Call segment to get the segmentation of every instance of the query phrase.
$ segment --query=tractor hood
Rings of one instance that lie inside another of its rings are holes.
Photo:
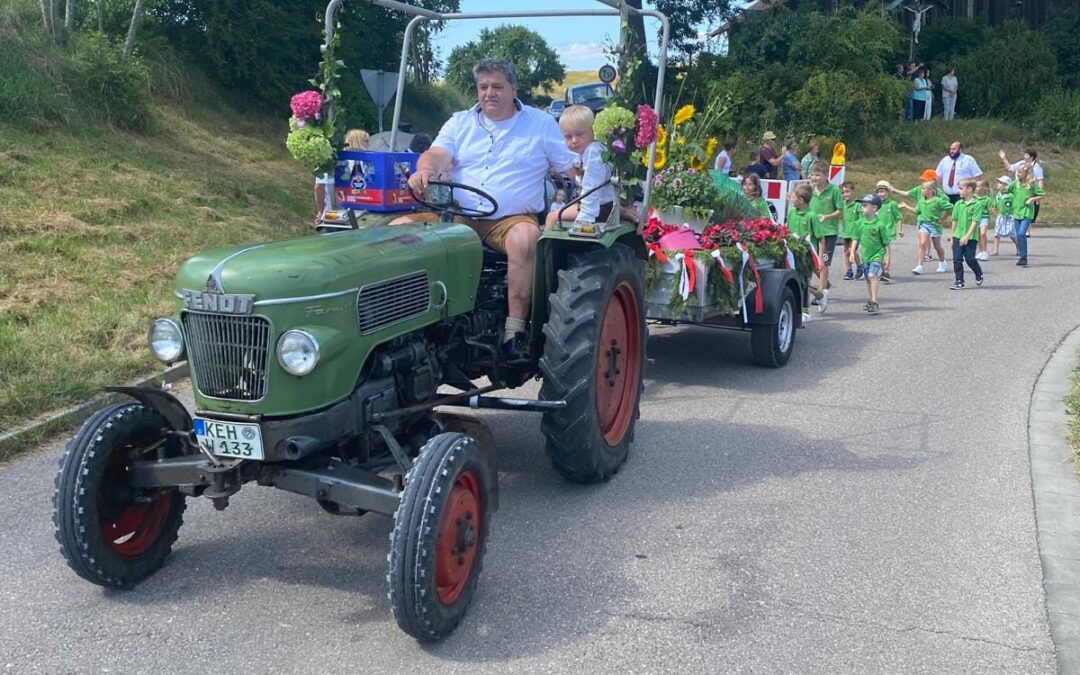
[[[422,225],[418,226],[375,227],[307,237],[279,242],[211,250],[192,257],[181,267],[176,280],[176,293],[182,297],[186,291],[245,296],[252,295],[256,306],[272,301],[277,304],[291,300],[303,301],[329,294],[337,294],[361,288],[365,285],[417,271],[435,272],[438,279],[451,270],[460,270],[463,278],[473,277],[473,289],[479,273],[480,239],[470,228],[458,225]]]

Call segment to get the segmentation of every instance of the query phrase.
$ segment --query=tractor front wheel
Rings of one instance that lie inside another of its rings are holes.
[[[434,436],[424,445],[407,475],[392,533],[388,575],[389,595],[393,615],[402,631],[421,641],[437,641],[454,630],[464,616],[475,592],[487,540],[491,489],[496,478],[477,441],[461,433],[449,432]]]
[[[544,328],[545,348],[540,364],[543,377],[540,399],[567,401],[566,408],[545,413],[541,427],[547,439],[547,451],[555,469],[573,482],[592,483],[608,480],[626,460],[639,410],[647,332],[644,321],[642,263],[628,246],[616,244],[609,249],[596,248],[570,258],[567,268],[559,271],[557,289],[550,297],[549,319]]]
[[[177,538],[186,504],[184,496],[174,490],[141,490],[130,485],[131,464],[137,460],[157,458],[163,449],[165,456],[176,456],[182,452],[177,438],[165,436],[161,430],[170,428],[168,421],[159,413],[140,404],[116,404],[108,407],[89,418],[65,449],[55,481],[53,518],[55,535],[65,560],[79,576],[98,585],[120,588],[132,586],[160,568]]]

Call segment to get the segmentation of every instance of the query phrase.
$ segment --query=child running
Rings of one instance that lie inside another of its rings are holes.
[[[1023,267],[1028,266],[1028,240],[1027,233],[1034,215],[1034,205],[1041,200],[1045,193],[1033,178],[1031,167],[1027,164],[1023,164],[1016,169],[1016,179],[1008,186],[1008,191],[1012,198],[1012,211],[1015,227],[1015,236],[1017,244],[1019,258],[1016,264]]]
[[[892,197],[892,193],[896,191],[887,180],[879,180],[875,187],[875,192],[882,202],[877,213],[878,217],[882,219],[887,240],[883,268],[880,278],[882,283],[889,284],[893,281],[891,274],[891,243],[899,236],[903,236],[902,229],[902,217],[896,201]]]
[[[987,248],[987,232],[989,225],[989,218],[993,201],[990,191],[990,182],[984,178],[976,180],[975,199],[980,204],[982,211],[982,216],[978,225],[978,249],[976,254],[976,258],[981,261],[985,261],[989,260],[989,254]]]
[[[829,272],[838,235],[844,207],[844,201],[839,189],[828,181],[826,165],[819,160],[811,164],[810,175],[812,194],[809,205],[814,217],[811,222],[812,229],[811,236],[813,243],[818,249],[821,264],[818,276],[821,295],[818,301],[819,312],[826,312],[829,289]]]
[[[943,216],[951,206],[948,197],[938,190],[936,180],[925,180],[922,185],[907,192],[907,196],[916,200],[916,207],[903,204],[899,207],[915,213],[919,243],[916,265],[912,270],[913,275],[924,275],[923,263],[927,258],[927,253],[932,245],[938,256],[937,272],[942,273],[946,271],[945,253],[941,241],[942,228],[940,222]]]
[[[976,185],[975,180],[962,180],[959,186],[960,199],[952,207],[953,230],[952,235],[952,252],[954,263],[955,281],[950,290],[961,290],[965,288],[964,273],[964,261],[974,271],[976,286],[983,285],[983,273],[976,256],[978,224],[982,217],[982,204],[975,199],[974,193]]]
[[[841,184],[841,192],[844,202],[843,222],[842,227],[844,261],[846,266],[844,280],[862,280],[864,275],[864,267],[857,255],[854,261],[851,256],[852,249],[859,236],[859,225],[862,215],[861,203],[855,199],[855,185],[850,181],[846,181]]]
[[[880,308],[878,301],[879,280],[883,270],[889,225],[878,216],[882,203],[880,197],[875,194],[867,194],[860,200],[863,216],[859,225],[859,238],[854,240],[849,259],[854,262],[860,253],[865,272],[869,300],[864,306],[864,310],[871,314],[877,314]]]
[[[1014,223],[1012,215],[1012,197],[1008,190],[1012,180],[1009,176],[1003,175],[997,179],[998,190],[994,200],[994,208],[997,213],[995,225],[994,248],[991,256],[999,255],[1000,243],[1003,238],[1009,238],[1016,248],[1017,244],[1014,232]]]
[[[594,114],[587,106],[575,105],[567,108],[560,117],[559,124],[567,147],[579,156],[582,172],[580,178],[582,199],[563,210],[561,218],[562,222],[574,219],[570,230],[586,233],[595,233],[595,222],[605,223],[613,207],[615,195],[614,186],[610,183],[612,167],[602,160],[603,145],[595,140],[593,132]],[[557,224],[560,219],[557,210],[547,215],[546,226],[551,227]]]

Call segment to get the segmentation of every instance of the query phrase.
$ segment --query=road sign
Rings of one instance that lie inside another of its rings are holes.
[[[387,105],[396,93],[397,79],[397,73],[387,72],[379,70],[361,69],[360,73],[365,86],[379,110],[379,132],[383,132],[383,114]]]
[[[606,64],[599,69],[598,74],[600,81],[609,84],[615,80],[617,73],[616,69],[611,64]]]

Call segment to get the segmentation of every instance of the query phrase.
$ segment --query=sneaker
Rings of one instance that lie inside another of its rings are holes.
[[[845,274],[843,277],[844,280],[852,280],[855,278],[854,273],[852,269],[847,269]]]
[[[869,306],[867,310],[868,314],[877,314],[879,311],[879,303],[869,303]]]
[[[930,253],[928,252],[924,254],[924,262],[930,262],[932,261],[932,257]]]
[[[883,272],[880,277],[881,282],[888,284],[892,283],[893,280],[890,273],[886,272]]]
[[[822,296],[818,304],[818,309],[819,313],[823,313],[826,311],[828,303],[828,291],[825,291]]]
[[[814,297],[811,301],[810,304],[813,306],[819,306],[820,302],[818,298]]]
[[[1019,258],[1016,264],[1019,266],[1026,267],[1028,266],[1028,262],[1026,257],[1023,257]]]
[[[501,347],[502,354],[507,365],[521,365],[530,362],[530,350],[525,334],[519,332],[514,335],[514,337],[504,342]]]
[[[976,259],[980,261],[988,261],[989,259],[989,254],[985,251],[976,254]]]
[[[981,286],[983,284],[984,278],[983,276],[977,276],[976,279],[976,284],[977,286]]]
[[[868,312],[869,311],[872,304],[872,303],[868,301],[868,302],[864,304],[862,308],[863,310]]]
[[[965,288],[965,286],[964,282],[960,281],[956,281],[953,285],[949,286],[950,290],[961,290]]]
[[[947,271],[947,265],[944,261],[940,261],[937,268],[937,273],[943,273]]]
[[[865,277],[865,269],[860,266],[857,271],[855,276],[855,280],[863,280]]]
[[[918,265],[912,269],[912,273],[915,275],[920,275],[924,274],[924,268],[922,264]]]

